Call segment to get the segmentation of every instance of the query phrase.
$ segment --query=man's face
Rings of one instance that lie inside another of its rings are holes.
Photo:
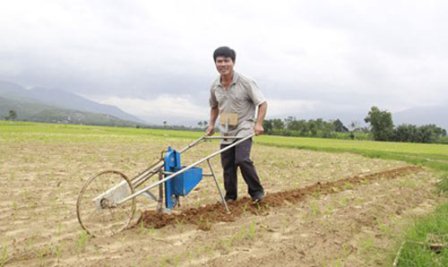
[[[230,75],[233,71],[234,63],[230,57],[228,57],[218,56],[215,62],[217,70],[222,76]]]

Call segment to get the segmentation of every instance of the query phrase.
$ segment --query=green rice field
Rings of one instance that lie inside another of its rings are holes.
[[[315,138],[269,136],[260,136],[255,138],[255,142],[265,145],[271,146],[292,148],[332,152],[348,152],[360,154],[366,157],[400,160],[415,164],[418,164],[430,167],[434,169],[448,171],[448,145],[440,144],[427,144],[350,140]],[[72,142],[106,142],[111,138],[144,139],[149,137],[154,138],[166,138],[195,139],[201,136],[202,132],[159,129],[151,129],[95,126],[51,124],[23,122],[0,121],[0,138],[11,140],[36,139],[43,142],[54,142],[70,140]]]

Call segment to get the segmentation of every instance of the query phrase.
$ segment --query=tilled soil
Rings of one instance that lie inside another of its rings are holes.
[[[401,162],[367,158],[347,153],[340,154],[270,147],[256,145],[253,149],[253,159],[268,195],[260,205],[252,205],[248,198],[241,198],[230,206],[231,214],[227,214],[221,203],[213,180],[205,179],[183,200],[178,214],[160,215],[146,211],[157,206],[141,196],[137,200],[137,209],[145,211],[140,224],[134,223],[134,227],[111,237],[88,237],[82,230],[76,218],[76,200],[80,189],[88,178],[105,169],[116,169],[131,177],[139,172],[160,156],[159,152],[169,144],[175,147],[182,147],[190,140],[109,136],[91,141],[75,140],[71,142],[38,136],[24,140],[0,140],[0,247],[0,265],[17,266],[391,266],[395,245],[404,229],[414,218],[430,212],[442,199],[434,191],[437,176],[430,171]],[[185,165],[217,150],[217,143],[209,143],[185,156]],[[248,195],[243,179],[239,179],[239,197]],[[220,167],[219,158],[211,161],[214,169],[219,173]]]
[[[253,214],[261,214],[271,208],[275,208],[287,204],[296,203],[304,200],[307,196],[329,194],[339,192],[353,186],[374,181],[381,179],[392,179],[414,173],[424,170],[420,167],[414,166],[405,166],[388,170],[362,175],[358,175],[330,182],[318,182],[312,185],[292,190],[267,194],[262,202],[255,204],[247,197],[228,203],[230,213],[227,213],[222,203],[211,204],[196,208],[187,209],[178,214],[170,214],[149,210],[142,213],[135,227],[142,224],[146,227],[161,228],[167,225],[181,223],[189,223],[197,225],[202,230],[210,230],[211,223],[222,222],[231,222],[242,216],[244,213],[249,212]]]

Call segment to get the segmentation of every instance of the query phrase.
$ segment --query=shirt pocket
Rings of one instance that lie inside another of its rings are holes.
[[[219,104],[219,105],[223,105],[223,101],[224,103],[227,99],[227,95],[220,90],[216,90],[215,93],[216,98]]]
[[[237,101],[242,102],[247,101],[248,96],[247,95],[244,91],[245,90],[236,90],[235,94],[234,95],[234,99]]]

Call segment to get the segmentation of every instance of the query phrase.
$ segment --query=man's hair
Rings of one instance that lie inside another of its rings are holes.
[[[232,49],[226,46],[223,46],[216,49],[213,54],[214,61],[216,62],[217,57],[222,57],[231,58],[233,62],[235,62],[236,56],[236,52]]]

